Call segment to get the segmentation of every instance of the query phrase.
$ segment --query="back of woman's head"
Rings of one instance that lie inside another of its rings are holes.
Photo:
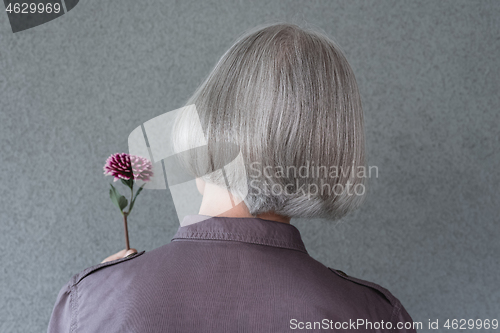
[[[176,151],[183,151],[208,143],[209,161],[200,166],[196,158],[184,160],[188,170],[208,182],[225,187],[229,182],[232,194],[244,196],[244,201],[252,215],[270,212],[290,217],[324,217],[338,219],[359,206],[363,200],[366,186],[365,169],[363,117],[361,101],[353,71],[338,46],[324,34],[289,23],[279,23],[256,27],[239,37],[232,47],[224,54],[205,81],[185,105],[195,104],[204,134],[189,133],[195,115],[187,113],[177,119],[174,134]],[[225,175],[212,169],[216,161],[226,161],[232,153],[224,143],[235,143],[239,148],[245,165],[243,178],[240,170],[232,170],[230,165],[225,167]]]

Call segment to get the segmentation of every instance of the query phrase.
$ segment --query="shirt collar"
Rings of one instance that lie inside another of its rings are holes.
[[[254,218],[213,217],[209,217],[201,215],[188,215],[183,220],[177,232],[172,239],[192,239],[236,241],[270,246],[295,250],[307,253],[299,231],[296,227],[291,224]]]

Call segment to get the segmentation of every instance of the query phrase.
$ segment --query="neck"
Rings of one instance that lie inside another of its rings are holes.
[[[258,216],[251,215],[245,203],[238,198],[233,196],[230,192],[223,188],[209,183],[205,183],[202,193],[203,193],[203,198],[199,213],[200,215],[224,217],[247,218],[254,218],[256,217],[261,219],[285,223],[290,223],[290,217],[283,216],[272,212],[268,212],[257,215]]]

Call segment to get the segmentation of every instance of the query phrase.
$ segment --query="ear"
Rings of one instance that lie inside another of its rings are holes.
[[[200,178],[196,178],[196,185],[198,190],[201,195],[205,194],[204,193],[205,186],[205,182]]]

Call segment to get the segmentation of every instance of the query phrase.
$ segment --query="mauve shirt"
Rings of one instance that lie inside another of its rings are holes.
[[[190,333],[205,332],[328,332],[417,332],[413,329],[397,329],[398,325],[412,325],[412,319],[398,299],[387,290],[376,284],[348,276],[341,272],[326,266],[309,256],[303,244],[299,230],[294,225],[255,218],[237,218],[215,217],[200,221],[204,216],[192,215],[185,218],[171,242],[148,252],[143,251],[133,256],[95,265],[73,276],[59,292],[49,323],[48,332],[105,332],[186,332]]]

